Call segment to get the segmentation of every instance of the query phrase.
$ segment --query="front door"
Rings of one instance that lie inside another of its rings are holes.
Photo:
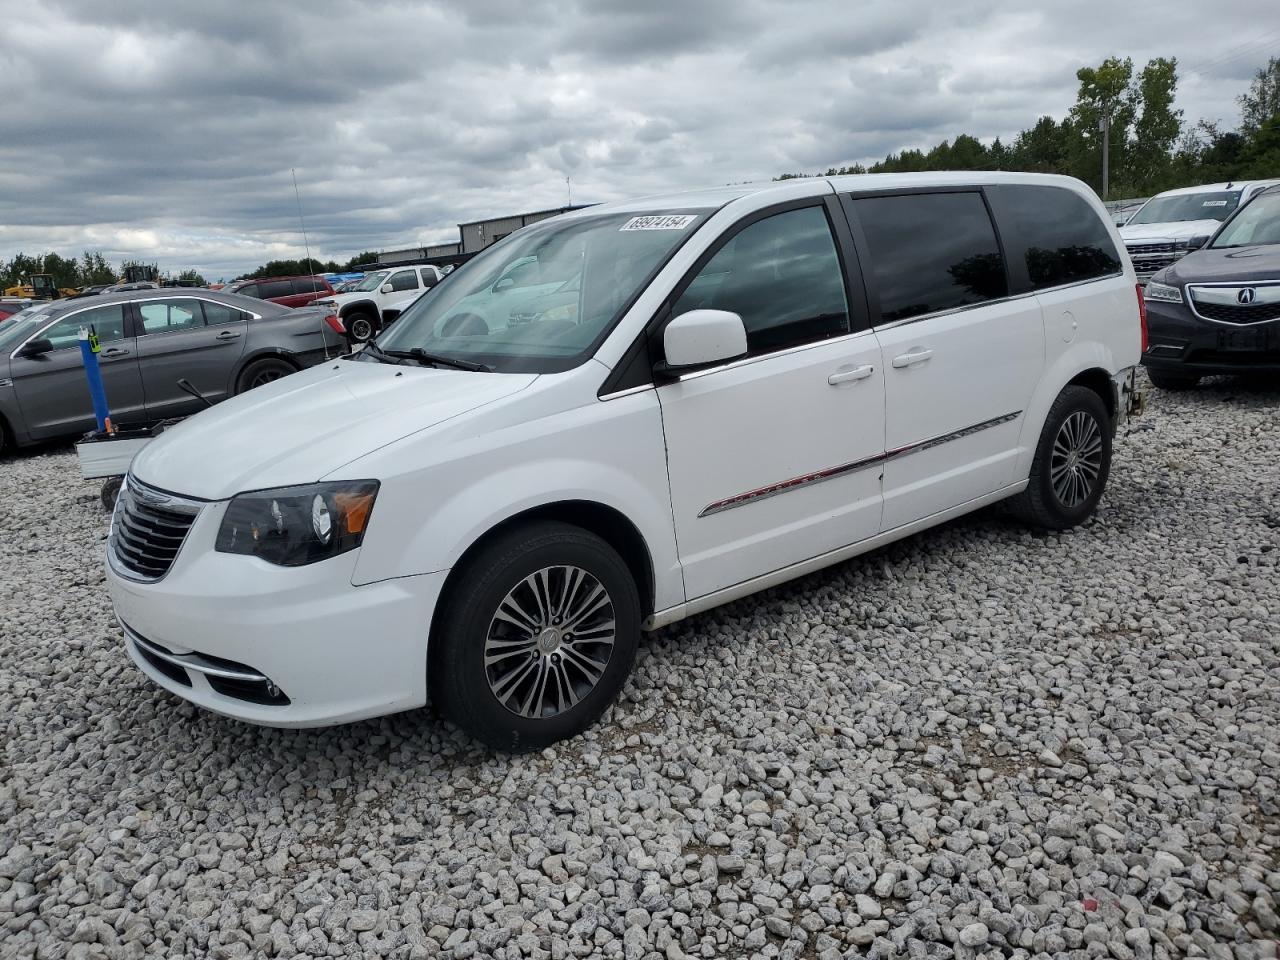
[[[844,277],[825,206],[820,203],[759,218],[732,234],[687,284],[670,312],[673,317],[696,308],[726,309],[742,316],[748,335],[749,357],[698,372],[659,386],[676,534],[688,599],[693,599],[876,535],[880,525],[881,497],[879,466],[884,447],[884,376],[874,333],[851,321]]]
[[[982,193],[975,189],[852,198],[845,206],[861,235],[876,330],[884,355],[887,410],[883,529],[889,530],[967,502],[1013,484],[1023,418],[1045,363],[1045,337],[1040,305],[1033,296],[1009,298],[1007,272],[997,236]]]
[[[159,419],[199,412],[205,405],[181,388],[176,381],[186,378],[208,401],[217,402],[228,395],[235,366],[245,347],[248,315],[223,304],[190,297],[175,297],[135,303],[140,325],[137,343],[148,418]]]
[[[142,387],[134,338],[126,336],[125,305],[117,303],[80,311],[63,317],[38,335],[53,342],[54,350],[40,356],[13,359],[10,364],[11,378],[32,439],[44,439],[85,432],[97,426],[84,371],[78,337],[80,326],[93,327],[100,341],[99,365],[109,408],[115,425],[127,424],[145,419]]]

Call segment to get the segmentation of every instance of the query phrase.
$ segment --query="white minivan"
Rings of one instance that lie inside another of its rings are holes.
[[[1029,522],[1060,530],[1091,516],[1108,480],[1114,425],[1129,409],[1144,332],[1139,288],[1115,230],[1095,194],[1073,178],[997,173],[950,173],[798,179],[593,206],[524,227],[453,272],[364,351],[248,392],[169,429],[139,454],[118,500],[107,548],[109,588],[131,658],[153,682],[205,708],[255,723],[299,727],[345,722],[435,703],[446,718],[501,749],[533,750],[584,729],[614,700],[628,677],[640,633],[848,558],[1004,498]]]

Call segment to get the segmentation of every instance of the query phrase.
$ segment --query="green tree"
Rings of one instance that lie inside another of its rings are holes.
[[[1248,138],[1256,135],[1266,122],[1280,114],[1280,58],[1271,57],[1265,67],[1259,69],[1256,73],[1249,90],[1237,98],[1241,109],[1241,130]]]
[[[1170,174],[1171,151],[1182,129],[1182,111],[1173,109],[1175,91],[1177,83],[1176,58],[1158,58],[1148,62],[1139,75],[1136,85],[1136,98],[1140,105],[1140,112],[1136,120],[1128,170],[1124,171],[1135,192],[1143,195],[1162,190]]]
[[[200,273],[193,269],[187,269],[180,272],[177,279],[179,283],[184,285],[207,286],[206,280]]]
[[[1109,117],[1110,169],[1120,174],[1126,169],[1129,136],[1135,121],[1138,105],[1138,95],[1133,82],[1133,63],[1131,58],[1109,57],[1097,67],[1086,67],[1076,71],[1079,84],[1076,103],[1069,113],[1075,134],[1068,142],[1068,168],[1073,174],[1090,183],[1101,192],[1101,177],[1103,136],[1099,122]],[[1113,175],[1113,180],[1119,181],[1122,177]]]
[[[116,274],[101,252],[85,250],[80,260],[78,286],[86,286],[112,283],[116,281]]]
[[[1280,168],[1280,113],[1277,113],[1262,123],[1242,153],[1242,167],[1241,176],[1247,178],[1267,178],[1275,175]]]

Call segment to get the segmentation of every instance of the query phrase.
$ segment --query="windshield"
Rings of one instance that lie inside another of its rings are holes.
[[[1237,190],[1176,195],[1154,198],[1147,202],[1126,225],[1130,226],[1143,224],[1192,221],[1211,219],[1221,221],[1237,209],[1242,192]]]
[[[368,292],[378,288],[387,274],[386,270],[368,274],[361,280],[347,289],[350,291]]]
[[[546,220],[524,227],[451,273],[427,296],[414,303],[376,343],[384,350],[421,350],[456,359],[480,363],[499,371],[550,372],[568,369],[586,358],[665,261],[702,224],[709,210],[662,210],[639,216],[631,212]]]
[[[53,304],[48,302],[27,307],[0,323],[0,354],[8,354],[49,319],[48,312]]]
[[[1257,197],[1245,205],[1233,219],[1222,228],[1211,244],[1211,248],[1220,248],[1259,244],[1280,244],[1280,192],[1268,192]]]

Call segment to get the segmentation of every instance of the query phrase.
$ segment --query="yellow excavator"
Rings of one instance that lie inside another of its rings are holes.
[[[53,276],[49,274],[34,274],[28,278],[28,282],[10,287],[3,291],[3,296],[40,300],[52,300],[75,295],[78,291],[74,288],[57,288]]]

